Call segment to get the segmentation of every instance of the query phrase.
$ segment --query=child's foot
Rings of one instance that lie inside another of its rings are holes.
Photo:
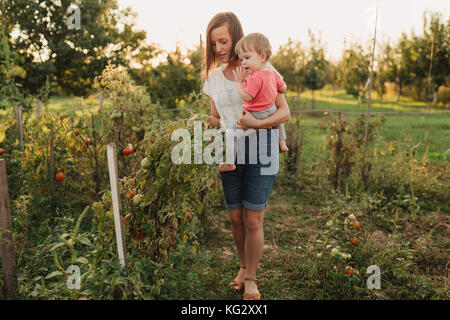
[[[221,172],[225,172],[234,171],[236,169],[236,165],[234,164],[221,163],[219,166],[219,171]]]
[[[280,152],[287,152],[289,150],[286,143],[286,140],[280,140],[279,143]]]

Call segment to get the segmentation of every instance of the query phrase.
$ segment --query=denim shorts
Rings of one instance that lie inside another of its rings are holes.
[[[279,166],[279,153],[278,134],[277,130],[267,129],[265,133],[257,132],[249,136],[242,137],[238,144],[238,148],[235,161],[236,166],[236,170],[227,172],[220,172],[221,181],[226,203],[228,210],[232,210],[245,207],[251,210],[262,210],[266,208],[269,196],[272,188],[275,182]]]

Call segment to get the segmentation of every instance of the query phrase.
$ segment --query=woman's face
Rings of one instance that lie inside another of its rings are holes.
[[[228,63],[230,56],[231,52],[232,42],[231,36],[228,29],[228,26],[225,24],[216,28],[211,31],[211,46],[218,58],[221,63]]]

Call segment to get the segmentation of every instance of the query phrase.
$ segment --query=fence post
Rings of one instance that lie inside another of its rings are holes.
[[[6,299],[12,299],[14,296],[16,291],[17,285],[16,260],[14,246],[12,232],[12,228],[7,179],[6,162],[4,159],[0,159],[0,258],[3,272],[4,282],[4,294]]]
[[[107,145],[107,151],[108,165],[111,188],[112,202],[114,218],[115,230],[117,246],[120,264],[123,268],[127,263],[127,257],[125,249],[124,232],[122,222],[121,210],[120,191],[120,187],[118,177],[118,169],[117,160],[116,145],[113,143]]]

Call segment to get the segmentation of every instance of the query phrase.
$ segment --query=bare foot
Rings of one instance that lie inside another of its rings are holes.
[[[219,171],[222,172],[234,171],[236,169],[236,165],[234,164],[221,163],[219,166]]]
[[[260,293],[258,289],[255,281],[250,281],[246,280],[245,283],[245,294],[258,294]]]
[[[244,281],[246,274],[246,269],[240,268],[238,274],[234,280],[236,282],[242,283],[242,287],[237,286],[239,285],[233,286],[234,289],[239,290],[242,288],[243,288],[245,280]]]
[[[280,140],[279,143],[280,152],[282,153],[284,152],[288,152],[289,149],[288,148],[286,142],[286,140]]]

